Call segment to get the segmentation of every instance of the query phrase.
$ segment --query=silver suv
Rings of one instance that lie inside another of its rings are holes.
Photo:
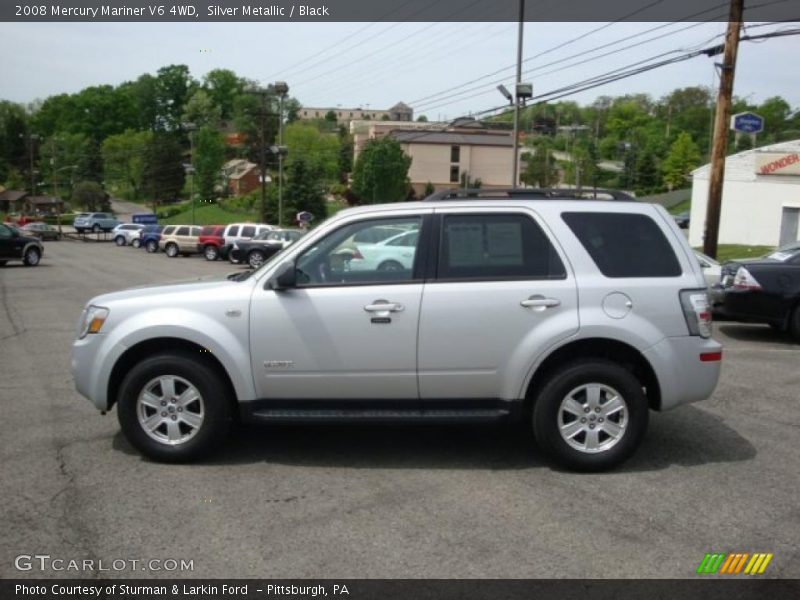
[[[707,398],[714,391],[720,370],[721,346],[713,340],[703,272],[672,216],[658,206],[626,200],[593,200],[567,197],[569,190],[492,191],[492,198],[447,196],[429,201],[354,208],[339,213],[254,272],[237,273],[226,280],[133,289],[96,297],[86,304],[73,350],[72,367],[78,391],[104,412],[116,404],[122,431],[133,446],[150,458],[165,461],[193,460],[223,441],[231,421],[485,421],[516,418],[529,422],[541,449],[558,463],[577,470],[605,470],[628,458],[645,435],[649,409],[660,411]],[[393,250],[375,249],[369,229],[414,233],[415,245],[402,247],[404,259],[385,260]]]

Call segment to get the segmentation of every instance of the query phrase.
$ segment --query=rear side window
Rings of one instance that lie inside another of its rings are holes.
[[[185,236],[189,235],[189,227],[179,227],[175,235],[181,236]]]
[[[621,213],[569,212],[561,216],[587,251],[603,275],[610,278],[651,277],[673,277],[681,275],[681,268],[672,248],[660,228],[648,215]]]
[[[243,237],[252,238],[255,234],[256,230],[255,226],[243,226],[242,229],[241,233],[241,237]]]
[[[562,279],[566,277],[564,265],[547,237],[535,221],[524,215],[503,214],[479,215],[444,215],[438,266],[438,279]]]

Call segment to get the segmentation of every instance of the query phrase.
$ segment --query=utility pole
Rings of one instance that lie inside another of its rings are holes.
[[[723,63],[721,67],[720,84],[717,102],[713,141],[703,250],[706,254],[716,259],[718,247],[719,226],[727,149],[728,129],[730,118],[733,87],[740,33],[743,17],[743,8],[744,0],[731,0],[729,19],[725,42]]]
[[[260,119],[259,130],[259,150],[261,195],[261,218],[262,222],[266,222],[266,187],[267,175],[266,152],[266,118],[268,114],[267,107],[267,90],[260,88],[248,90],[249,92],[260,96],[260,102],[259,115]]]
[[[286,82],[278,81],[273,84],[273,88],[279,99],[279,123],[278,162],[279,174],[278,190],[279,194],[278,203],[279,212],[278,219],[278,226],[283,227],[283,156],[285,152],[283,139],[284,127],[284,101],[289,90],[289,87]]]
[[[512,176],[512,190],[517,187],[519,152],[519,141],[520,101],[517,91],[518,86],[521,82],[524,22],[524,0],[519,0],[519,14],[518,37],[517,59],[516,72],[516,84],[514,92],[514,118],[513,141]]]

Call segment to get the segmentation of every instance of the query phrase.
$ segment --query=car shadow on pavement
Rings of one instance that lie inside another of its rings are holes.
[[[526,425],[521,424],[467,425],[237,425],[220,451],[200,464],[231,465],[264,462],[274,464],[314,467],[366,469],[398,469],[421,468],[513,470],[547,467],[554,468],[538,450]],[[672,465],[691,466],[752,460],[756,455],[756,448],[726,424],[723,419],[693,406],[687,406],[668,413],[651,413],[649,432],[640,448],[618,471],[651,471],[665,469]],[[115,449],[134,456],[139,455],[118,432],[112,443]]]
[[[775,330],[769,326],[765,325],[749,324],[735,324],[727,323],[718,327],[719,331],[726,336],[738,341],[753,342],[766,342],[780,344],[788,346],[793,346],[800,350],[800,346],[788,333]]]

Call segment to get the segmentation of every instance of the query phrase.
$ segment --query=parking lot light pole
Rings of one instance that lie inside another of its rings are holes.
[[[190,144],[190,162],[186,171],[190,176],[190,192],[191,214],[191,224],[195,225],[195,208],[194,185],[194,171],[193,160],[194,156],[193,133],[197,127],[194,123],[184,123],[183,125],[184,129],[188,132]]]
[[[279,81],[274,83],[273,87],[279,99],[279,139],[278,146],[283,149],[283,137],[284,119],[283,108],[284,100],[289,90],[289,87],[286,82]],[[278,226],[282,228],[283,222],[283,197],[282,193],[283,187],[283,152],[278,152],[279,171],[278,188],[279,195],[278,202]]]

